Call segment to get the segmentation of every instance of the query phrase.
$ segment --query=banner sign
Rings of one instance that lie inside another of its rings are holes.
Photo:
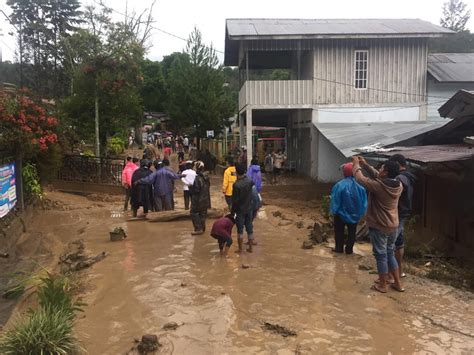
[[[11,163],[6,165],[0,166],[0,218],[1,218],[7,215],[9,211],[15,207],[17,200],[16,184],[15,171],[15,163]]]

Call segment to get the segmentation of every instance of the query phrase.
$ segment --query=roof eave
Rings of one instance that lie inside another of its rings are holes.
[[[378,38],[437,38],[442,37],[446,35],[450,35],[450,33],[420,33],[400,34],[395,34],[312,34],[290,35],[229,35],[228,39],[232,41],[245,40],[290,40],[313,39],[343,39],[352,38],[356,39],[365,38],[371,39]]]

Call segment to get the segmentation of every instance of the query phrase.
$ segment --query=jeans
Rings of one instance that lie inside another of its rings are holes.
[[[191,209],[190,213],[192,221],[194,228],[195,231],[205,231],[206,227],[205,223],[206,221],[207,214],[207,210],[197,211]]]
[[[230,211],[232,207],[232,196],[229,196],[225,195],[225,200],[229,209]]]
[[[125,188],[125,197],[124,206],[124,210],[125,212],[128,208],[128,205],[131,198],[131,188]]]
[[[396,232],[389,234],[384,233],[379,230],[373,228],[369,228],[369,234],[373,248],[373,254],[376,260],[377,270],[378,274],[385,274],[390,271],[394,271],[398,269],[398,264],[396,259],[394,255],[395,241],[396,237]]]
[[[253,212],[251,209],[250,211],[243,213],[237,213],[236,216],[236,223],[238,235],[241,239],[244,231],[244,226],[247,233],[249,239],[253,239]]]
[[[355,241],[357,224],[346,223],[337,213],[334,217],[335,242],[335,251],[342,253],[344,248],[344,237],[345,227],[347,224],[348,234],[348,239],[346,244],[345,253],[349,254],[353,253],[353,248]]]
[[[396,250],[405,248],[404,247],[404,232],[405,218],[400,218],[399,221],[399,225],[396,233],[397,233],[396,241],[395,242],[395,246]]]
[[[190,191],[188,190],[184,190],[184,198],[185,210],[189,210],[190,200]]]

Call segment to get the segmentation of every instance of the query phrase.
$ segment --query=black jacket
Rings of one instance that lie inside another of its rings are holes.
[[[413,186],[416,181],[416,176],[412,172],[405,170],[400,173],[396,178],[398,180],[402,183],[403,187],[403,191],[399,199],[398,206],[398,210],[399,218],[409,218],[412,212],[413,190]]]
[[[146,177],[152,173],[148,168],[140,167],[139,169],[135,170],[132,176],[131,197],[131,204],[133,208],[137,209],[141,206],[151,206],[152,186],[143,184],[134,184],[139,180]]]
[[[206,210],[211,207],[210,192],[210,182],[209,177],[201,172],[196,175],[193,185],[189,187],[191,198],[191,211],[201,211]]]
[[[231,213],[235,214],[236,213],[247,213],[251,211],[253,206],[252,201],[252,186],[255,184],[246,176],[240,179],[237,179],[233,186],[232,201],[232,206]]]

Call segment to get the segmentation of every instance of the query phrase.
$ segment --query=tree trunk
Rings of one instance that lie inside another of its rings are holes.
[[[98,84],[96,79],[95,92],[95,153],[97,157],[100,157],[100,147],[99,128],[99,105]]]

